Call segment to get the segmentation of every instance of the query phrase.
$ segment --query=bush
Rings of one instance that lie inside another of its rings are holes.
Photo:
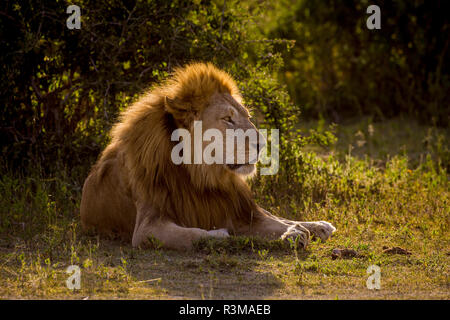
[[[237,78],[248,103],[264,116],[268,124],[287,127],[283,124],[294,108],[286,107],[289,103],[286,93],[278,88],[271,77],[282,63],[271,42],[258,41],[258,36],[250,22],[259,8],[245,7],[238,3],[220,3],[213,1],[196,1],[192,3],[181,1],[156,1],[137,1],[135,5],[119,1],[104,2],[92,1],[79,1],[75,3],[80,5],[82,21],[80,30],[69,30],[66,26],[66,2],[29,1],[25,3],[16,1],[6,2],[1,5],[1,10],[4,14],[0,23],[1,44],[7,53],[0,58],[0,93],[5,104],[4,111],[0,116],[3,141],[1,148],[6,162],[13,168],[26,168],[40,164],[45,172],[56,170],[71,170],[78,165],[88,169],[108,141],[108,132],[118,113],[150,85],[168,76],[175,66],[182,65],[190,61],[211,61],[220,67],[228,70]]]

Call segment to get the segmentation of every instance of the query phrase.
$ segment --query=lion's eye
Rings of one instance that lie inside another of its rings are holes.
[[[223,120],[231,124],[234,124],[234,122],[230,116],[226,116],[228,117],[223,118]]]

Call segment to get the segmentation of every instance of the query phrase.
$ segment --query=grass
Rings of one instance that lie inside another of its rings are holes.
[[[268,195],[261,181],[254,184],[255,193],[261,204],[276,213],[294,219],[331,221],[337,228],[337,234],[325,244],[314,240],[306,250],[297,250],[289,243],[241,237],[219,240],[201,240],[192,252],[178,252],[156,248],[151,250],[134,249],[127,243],[102,239],[83,234],[79,225],[78,210],[83,176],[72,177],[63,172],[54,177],[43,177],[38,173],[26,177],[4,169],[0,181],[0,298],[123,299],[226,299],[258,298],[291,299],[411,299],[450,299],[450,225],[448,163],[448,132],[435,128],[424,127],[411,120],[396,119],[381,123],[371,123],[370,119],[359,119],[336,128],[337,143],[329,149],[316,148],[304,151],[313,167],[305,173],[305,183],[300,186],[289,185]],[[81,290],[68,290],[66,268],[73,263],[81,268]],[[368,266],[373,264],[381,267],[381,290],[369,290],[366,286]],[[336,248],[349,248],[357,251],[358,257],[332,259],[332,250]],[[386,254],[383,248],[396,246],[407,249],[412,255]],[[305,123],[302,128],[326,129],[325,122]]]

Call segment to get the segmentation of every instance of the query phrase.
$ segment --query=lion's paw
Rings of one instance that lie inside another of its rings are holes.
[[[321,239],[323,241],[325,241],[331,237],[332,235],[336,230],[336,229],[331,223],[324,221],[316,221],[312,222],[302,222],[301,225],[309,230],[313,236],[313,237],[317,237]]]
[[[230,236],[227,230],[228,229],[221,228],[223,229],[219,229],[207,231],[208,235],[212,237],[221,238],[225,238]]]
[[[299,247],[304,248],[302,249],[306,248],[309,243],[310,233],[307,229],[300,225],[291,225],[287,230],[281,237],[282,240],[287,240],[287,241],[291,240],[297,243],[298,243]]]

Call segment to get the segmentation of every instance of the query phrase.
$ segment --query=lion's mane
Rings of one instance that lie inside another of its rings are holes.
[[[231,77],[211,64],[195,63],[176,70],[170,79],[146,93],[121,114],[119,121],[111,131],[111,141],[94,168],[99,183],[112,167],[110,160],[120,158],[122,163],[120,176],[124,177],[127,189],[134,201],[138,200],[144,202],[156,212],[155,218],[168,218],[181,226],[202,228],[208,230],[225,227],[232,231],[235,224],[241,222],[249,223],[256,206],[249,188],[244,180],[231,172],[219,174],[216,167],[202,165],[175,165],[171,159],[171,151],[175,143],[171,139],[172,131],[179,127],[191,128],[193,117],[207,107],[211,97],[215,92],[228,93],[238,101],[242,101],[237,86]],[[168,105],[167,100],[173,102]]]

